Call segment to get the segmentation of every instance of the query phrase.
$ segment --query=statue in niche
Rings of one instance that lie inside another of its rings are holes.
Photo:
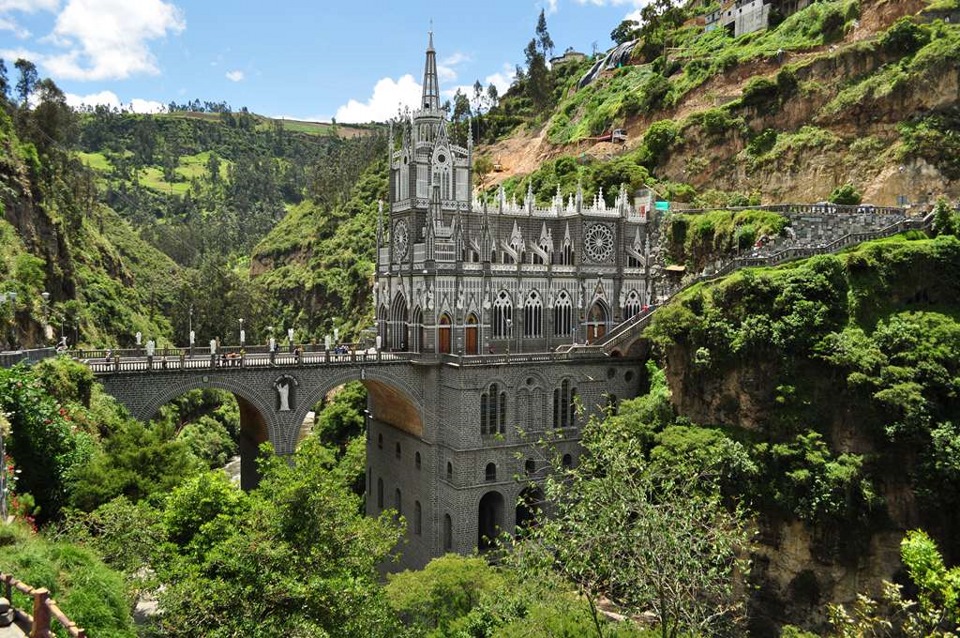
[[[290,399],[291,383],[290,379],[286,377],[283,377],[274,384],[278,394],[279,404],[278,411],[283,412],[291,411]]]

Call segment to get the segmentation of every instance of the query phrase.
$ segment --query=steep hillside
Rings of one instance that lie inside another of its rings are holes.
[[[824,200],[836,186],[852,182],[870,203],[893,205],[904,200],[914,204],[931,202],[939,195],[960,198],[957,129],[960,88],[960,8],[954,0],[830,0],[814,3],[773,28],[735,38],[722,29],[706,33],[692,23],[670,32],[667,53],[647,62],[636,50],[631,64],[605,72],[594,82],[577,90],[578,75],[565,70],[555,111],[519,129],[513,137],[480,148],[479,153],[499,160],[504,171],[492,174],[487,183],[526,190],[526,174],[535,180],[541,162],[562,157],[576,159],[587,187],[592,187],[592,165],[619,161],[644,166],[672,200],[698,202],[719,192],[757,194],[763,202]],[[592,137],[621,126],[630,134],[626,145],[593,141]],[[553,195],[556,181],[537,192],[543,198]]]
[[[38,119],[44,112],[38,108],[33,114],[15,110],[13,118],[6,108],[0,108],[0,203],[4,218],[0,219],[0,277],[5,298],[0,310],[2,321],[0,348],[34,347],[52,343],[64,334],[71,343],[108,344],[132,342],[135,331],[156,335],[167,333],[170,328],[157,310],[169,301],[180,270],[173,261],[141,240],[130,226],[108,208],[96,203],[94,179],[70,153],[55,145],[43,145],[21,135],[18,128],[44,134],[40,142],[49,141],[54,130],[39,128],[50,121]],[[41,293],[50,293],[46,303]],[[14,117],[22,124],[16,127]]]
[[[659,313],[649,334],[663,351],[672,399],[683,423],[699,423],[743,449],[748,460],[733,457],[717,444],[715,462],[724,465],[729,489],[748,499],[759,513],[760,543],[751,577],[758,583],[753,620],[758,635],[771,635],[785,621],[822,631],[826,602],[853,602],[857,592],[879,592],[880,580],[900,577],[899,543],[905,530],[922,527],[936,536],[950,565],[960,556],[960,482],[955,455],[960,408],[956,393],[960,356],[960,242],[952,235],[934,239],[899,237],[867,244],[836,256],[823,256],[790,266],[741,272],[715,284],[694,287]]]

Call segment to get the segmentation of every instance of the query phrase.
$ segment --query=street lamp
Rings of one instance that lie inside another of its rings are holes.
[[[52,336],[52,330],[49,321],[49,305],[50,293],[44,290],[41,295],[43,310],[43,346]]]
[[[4,415],[0,414],[0,525],[6,524],[7,514],[7,469],[5,459],[4,438],[6,434],[5,429],[8,423]]]

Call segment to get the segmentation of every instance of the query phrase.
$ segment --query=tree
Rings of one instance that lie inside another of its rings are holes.
[[[547,29],[545,15],[545,11],[541,9],[535,31],[539,50],[545,59],[549,59],[553,53],[554,44]]]
[[[467,614],[478,604],[482,593],[499,589],[505,585],[505,579],[485,559],[478,557],[465,557],[449,554],[432,560],[423,570],[415,571],[407,570],[401,573],[389,575],[386,593],[391,605],[409,624],[428,630],[438,629],[445,634],[450,623]]]
[[[168,587],[159,595],[164,614],[157,618],[162,636],[285,636],[388,637],[398,635],[398,628],[379,583],[378,566],[387,560],[402,534],[401,526],[389,510],[376,519],[361,515],[361,497],[354,494],[337,468],[332,451],[325,449],[316,437],[308,437],[299,448],[291,464],[264,446],[261,467],[263,476],[260,486],[244,498],[236,486],[227,486],[221,481],[210,481],[193,491],[203,497],[203,507],[194,506],[188,490],[168,502],[169,520],[188,545],[173,548],[179,557],[158,573]],[[186,518],[176,512],[180,507],[191,510]]]
[[[579,466],[550,476],[544,483],[545,499],[554,505],[556,515],[532,528],[528,537],[516,548],[528,570],[550,565],[578,588],[593,608],[597,636],[604,633],[594,602],[603,595],[628,615],[651,611],[659,621],[661,637],[674,638],[679,635],[703,635],[718,632],[737,623],[742,604],[735,585],[744,565],[739,556],[748,541],[741,513],[727,510],[711,481],[704,480],[693,463],[680,462],[655,468],[647,462],[643,444],[612,421],[589,423],[583,437],[584,452]]]
[[[904,598],[901,585],[884,581],[881,605],[863,594],[859,595],[851,613],[841,605],[828,606],[830,620],[838,637],[845,638],[879,635],[902,635],[911,638],[925,638],[933,636],[956,636],[960,628],[960,567],[947,568],[935,542],[922,530],[908,531],[901,543],[901,559],[916,590],[917,601]]]
[[[682,7],[676,5],[675,0],[654,0],[641,9],[640,29],[637,37],[642,41],[641,50],[645,61],[651,62],[662,54],[667,42],[668,35],[683,23],[684,17],[684,11]]]
[[[493,169],[493,162],[489,155],[476,156],[473,168],[477,183],[477,187],[482,189],[486,181],[486,177]]]
[[[934,219],[933,228],[937,235],[957,235],[960,230],[960,216],[951,207],[945,198],[941,197],[937,201],[934,210]]]
[[[8,72],[4,60],[0,57],[0,100],[5,101],[9,99],[9,85]]]
[[[531,39],[525,50],[525,55],[527,64],[526,75],[526,94],[533,104],[536,111],[540,113],[548,108],[551,96],[550,77],[545,57],[537,45],[536,39]]]
[[[635,39],[638,35],[639,29],[639,22],[631,19],[625,19],[611,32],[610,37],[613,42],[618,45]]]
[[[499,95],[497,87],[491,82],[488,86],[486,90],[487,99],[489,104],[489,109],[497,106],[499,99]]]
[[[606,596],[629,615],[649,611],[656,615],[663,638],[714,633],[737,623],[742,605],[734,582],[743,576],[744,565],[738,556],[748,542],[741,512],[726,509],[713,482],[693,463],[680,462],[654,466],[647,461],[643,443],[609,422],[593,422],[585,428],[580,466],[550,476],[544,484],[545,499],[554,505],[556,515],[534,527],[516,549],[527,569],[549,565],[574,584],[593,607],[597,636],[604,632],[594,605],[599,596]]]
[[[38,73],[35,64],[28,60],[19,57],[14,64],[20,73],[16,88],[22,107],[27,107],[29,96],[31,95],[38,80]]]

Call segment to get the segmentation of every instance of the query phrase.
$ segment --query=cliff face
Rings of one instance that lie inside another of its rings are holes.
[[[850,491],[832,493],[841,505],[822,518],[763,496],[764,486],[745,488],[756,507],[760,533],[752,577],[758,588],[752,602],[755,635],[773,635],[785,623],[823,630],[827,602],[853,603],[858,592],[879,593],[881,581],[902,578],[898,544],[906,530],[922,527],[937,536],[949,562],[960,556],[960,520],[954,507],[960,484],[942,464],[953,455],[942,456],[937,443],[959,439],[953,427],[960,405],[947,380],[959,369],[952,359],[960,326],[956,320],[960,286],[953,277],[960,268],[960,242],[951,236],[929,241],[872,244],[821,264],[752,275],[746,274],[686,296],[672,312],[657,320],[652,331],[665,356],[667,378],[677,413],[693,422],[722,429],[738,440],[761,446],[789,445],[798,433],[816,431],[828,446],[819,453],[857,459],[860,486],[867,486],[868,500],[856,500]],[[813,470],[781,467],[771,480],[789,477],[787,487],[805,503],[827,495],[811,496],[819,480]],[[932,376],[917,371],[928,366],[939,371]]]
[[[0,274],[5,282],[2,292],[17,292],[16,301],[3,308],[5,315],[0,338],[1,348],[29,348],[52,344],[62,334],[68,335],[71,345],[78,341],[101,345],[117,342],[117,335],[130,335],[137,330],[156,335],[162,333],[162,318],[148,319],[143,299],[161,303],[164,297],[149,290],[143,283],[162,279],[168,295],[177,270],[175,265],[141,240],[113,211],[96,203],[96,185],[90,173],[68,151],[53,146],[40,154],[34,144],[19,135],[13,119],[5,110],[9,105],[0,109],[0,234],[5,239],[0,249]],[[44,303],[41,292],[49,292],[49,301]],[[29,114],[14,114],[25,119]]]

